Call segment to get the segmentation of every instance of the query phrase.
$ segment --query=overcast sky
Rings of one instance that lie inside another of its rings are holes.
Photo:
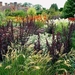
[[[56,3],[58,6],[58,8],[63,7],[65,2],[68,0],[0,0],[1,1],[3,2],[3,6],[5,2],[9,3],[12,2],[16,2],[20,3],[29,2],[33,4],[33,5],[37,4],[41,4],[43,7],[48,8],[52,5],[50,4]]]

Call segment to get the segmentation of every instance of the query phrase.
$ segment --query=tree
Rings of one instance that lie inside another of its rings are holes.
[[[62,12],[63,10],[63,8],[60,8],[59,11]]]
[[[26,7],[31,7],[33,5],[30,3],[26,2],[22,5]]]
[[[52,4],[50,8],[51,9],[55,9],[56,12],[58,10],[58,8],[57,4]]]
[[[33,6],[36,10],[37,15],[42,13],[42,5],[38,4],[37,4]]]
[[[37,11],[41,10],[42,9],[42,5],[38,4],[37,4],[33,6]]]
[[[67,0],[64,6],[63,10],[63,14],[62,14],[64,18],[73,17],[74,17],[75,11],[75,0]]]
[[[47,15],[48,10],[45,8],[43,8],[41,12],[42,15]]]
[[[54,8],[50,8],[52,9],[47,10],[48,18],[51,19],[56,19],[60,17],[61,13],[60,11],[56,11]]]

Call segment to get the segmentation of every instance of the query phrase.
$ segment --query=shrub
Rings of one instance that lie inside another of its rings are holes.
[[[32,16],[35,15],[36,15],[36,11],[35,8],[32,7],[27,10],[27,14]]]
[[[10,16],[16,16],[23,17],[27,16],[27,13],[25,11],[21,10],[19,10],[12,12],[12,15]]]
[[[5,16],[7,16],[11,15],[11,10],[10,9],[6,9],[5,12]]]

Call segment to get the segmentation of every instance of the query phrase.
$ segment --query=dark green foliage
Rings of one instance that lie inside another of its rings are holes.
[[[70,17],[74,17],[75,11],[75,0],[67,0],[64,6],[63,11],[63,17],[66,18]]]
[[[57,4],[52,4],[50,8],[51,9],[55,9],[56,12],[58,10],[58,8]]]
[[[33,6],[37,11],[41,10],[42,9],[42,5],[38,4],[37,4]]]
[[[11,15],[11,10],[10,9],[6,9],[5,12],[5,16],[7,16]]]
[[[38,11],[36,13],[37,15],[42,14],[42,10]]]
[[[71,41],[71,47],[75,49],[75,30],[72,34]]]
[[[33,6],[36,10],[37,12],[35,13],[40,14],[42,13],[42,5],[38,4],[37,4]]]
[[[33,6],[36,10],[36,13],[37,15],[42,14],[42,5],[38,4],[37,4]]]
[[[31,7],[32,4],[27,2],[26,2],[22,5],[26,7]]]
[[[25,64],[24,63],[24,59],[25,60],[22,54],[18,56],[17,59],[17,63],[21,65]]]
[[[60,8],[59,11],[62,12],[63,10],[63,8]]]

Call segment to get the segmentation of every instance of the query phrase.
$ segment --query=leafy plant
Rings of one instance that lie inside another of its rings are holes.
[[[12,14],[10,13],[12,13],[10,9],[6,9],[5,12],[5,16],[8,16]]]
[[[75,49],[75,30],[72,34],[71,41],[71,47]]]
[[[0,13],[0,26],[3,25],[5,25],[6,24],[5,19],[5,14],[1,12]]]
[[[74,12],[75,8],[74,7],[75,5],[73,0],[67,0],[65,3],[63,10],[63,17],[66,18],[70,17],[74,17],[75,11]],[[71,5],[72,3],[72,7]],[[70,11],[72,12],[69,12]]]
[[[44,22],[40,21],[36,21],[35,24],[38,28],[43,28],[45,24]]]
[[[58,32],[62,33],[63,29],[63,27],[66,28],[67,31],[67,28],[69,24],[69,23],[68,19],[61,19],[59,20],[55,20],[56,28],[55,29],[55,33],[59,33]]]
[[[35,15],[36,15],[36,11],[35,8],[32,7],[27,10],[27,14],[32,16]]]
[[[20,10],[12,12],[12,16],[18,16],[23,17],[27,16],[27,13],[26,12],[22,10]]]

